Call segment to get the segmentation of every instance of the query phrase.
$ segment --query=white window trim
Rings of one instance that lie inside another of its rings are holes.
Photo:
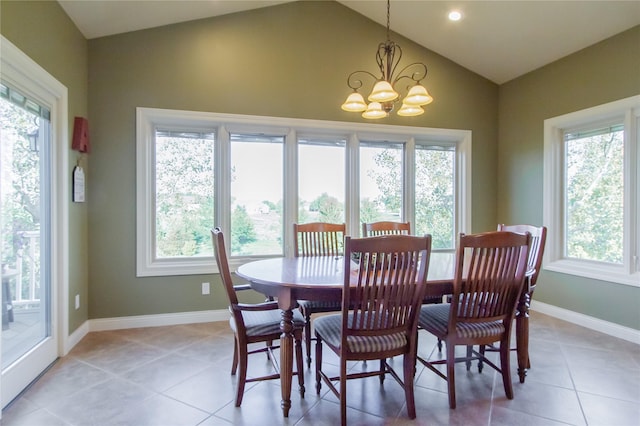
[[[191,258],[155,259],[153,220],[154,215],[153,190],[153,140],[155,126],[187,126],[217,130],[218,138],[224,137],[224,128],[236,131],[271,131],[285,135],[285,196],[288,200],[283,211],[285,224],[292,223],[297,214],[296,196],[297,192],[296,147],[296,133],[331,134],[344,136],[347,140],[347,162],[351,174],[346,189],[347,196],[358,195],[357,169],[353,163],[357,159],[356,154],[359,139],[402,140],[412,144],[416,140],[456,143],[456,174],[455,203],[456,231],[468,233],[471,229],[471,169],[472,133],[468,130],[459,130],[313,120],[173,110],[138,107],[136,111],[136,177],[137,181],[136,244],[136,267],[138,277],[206,274],[218,272],[213,257]],[[229,201],[227,174],[221,172],[224,167],[216,167],[216,213],[215,223],[228,232],[231,223],[223,210]],[[225,144],[216,143],[216,155],[220,161],[228,162],[229,153]],[[357,217],[358,211],[345,211],[349,232],[357,232],[359,228],[352,223]],[[230,266],[234,268],[252,258],[230,258]],[[287,241],[292,241],[292,229],[285,225],[283,238]],[[285,255],[291,255],[290,244],[284,244]]]
[[[638,130],[640,119],[640,95],[544,120],[544,161],[543,220],[548,229],[548,235],[542,269],[595,279],[640,287],[640,264],[638,257],[640,252],[639,221],[638,216],[640,212],[640,148],[640,134]],[[623,265],[614,265],[603,262],[590,261],[565,258],[563,248],[564,241],[563,196],[564,191],[563,158],[563,132],[567,129],[578,127],[592,123],[616,118],[623,121],[625,130],[624,149],[624,187],[624,210]]]

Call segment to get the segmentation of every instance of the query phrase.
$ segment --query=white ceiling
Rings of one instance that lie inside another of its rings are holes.
[[[640,24],[640,1],[588,0],[554,1],[448,1],[399,0],[391,2],[391,30],[499,84],[503,83],[632,27]],[[61,5],[87,39],[231,13],[288,2],[289,1],[199,0],[155,0],[137,1],[115,0],[58,0]],[[386,3],[379,0],[348,0],[339,2],[386,27]],[[454,8],[462,12],[464,18],[458,22],[447,21],[447,13]],[[640,54],[639,49],[628,54]]]

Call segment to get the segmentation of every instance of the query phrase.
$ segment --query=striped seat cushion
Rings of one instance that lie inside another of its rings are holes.
[[[242,311],[242,314],[245,325],[247,336],[255,337],[255,336],[275,334],[280,333],[280,324],[282,316],[280,309],[273,309],[275,310],[259,311]],[[304,319],[298,311],[294,311],[293,316],[294,328],[302,328],[305,322]],[[230,319],[230,327],[236,334],[237,328],[233,315]]]
[[[347,336],[348,351],[354,353],[364,353],[385,351],[403,348],[409,342],[405,333],[395,333],[390,335],[368,336]],[[337,349],[340,348],[341,342],[342,320],[342,314],[337,315],[329,315],[318,318],[314,321],[314,326],[317,334],[330,346]],[[353,315],[349,314],[349,321],[352,321]]]
[[[449,319],[450,303],[427,305],[422,306],[419,318],[419,326],[439,337],[444,338],[447,334]],[[457,322],[457,336],[463,338],[470,338],[470,339],[482,337],[499,336],[504,332],[504,326],[501,320],[491,322],[477,323]]]

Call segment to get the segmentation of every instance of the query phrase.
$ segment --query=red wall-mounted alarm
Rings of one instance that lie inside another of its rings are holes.
[[[88,126],[88,119],[81,117],[75,117],[74,123],[74,127],[72,143],[72,149],[76,150],[82,153],[89,153],[90,149],[89,137]]]

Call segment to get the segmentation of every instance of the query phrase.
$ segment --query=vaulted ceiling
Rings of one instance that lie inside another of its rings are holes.
[[[503,83],[630,28],[640,24],[640,1],[464,1],[399,1],[391,1],[390,25],[391,30],[499,84]],[[87,39],[220,15],[289,2],[260,0],[255,1],[229,0],[210,1],[192,0],[129,1],[125,0],[58,0],[61,5]],[[386,26],[387,13],[386,3],[382,1],[345,0],[339,2],[374,21]],[[453,8],[461,12],[463,18],[457,22],[448,21],[447,15]],[[640,54],[640,45],[637,51],[628,54]]]

